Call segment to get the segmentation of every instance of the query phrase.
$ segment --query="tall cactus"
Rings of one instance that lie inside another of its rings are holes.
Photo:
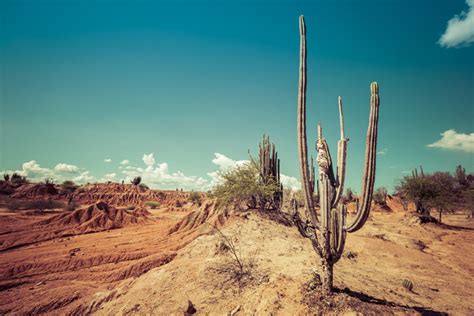
[[[270,143],[269,136],[263,135],[261,143],[259,145],[259,178],[264,184],[268,184],[273,181],[275,182],[279,189],[279,190],[275,192],[273,199],[270,202],[275,209],[280,209],[282,203],[283,197],[283,187],[280,181],[280,160],[274,144]],[[260,201],[260,205],[266,204],[267,201]]]
[[[298,149],[302,187],[305,199],[306,212],[311,218],[304,223],[298,212],[297,203],[292,203],[294,210],[293,218],[298,229],[303,236],[310,239],[315,250],[321,259],[324,292],[328,293],[332,292],[333,284],[333,266],[340,258],[344,249],[346,234],[357,231],[365,224],[369,215],[374,185],[376,164],[376,154],[379,107],[378,85],[374,81],[370,86],[371,95],[369,123],[366,141],[365,162],[362,186],[361,202],[357,206],[355,218],[352,223],[346,225],[346,206],[339,202],[344,186],[346,163],[346,153],[348,139],[345,138],[342,100],[340,96],[338,102],[340,117],[340,139],[338,143],[337,172],[334,172],[328,145],[323,136],[322,129],[318,124],[318,138],[316,143],[317,157],[317,162],[319,169],[319,205],[321,221],[319,220],[312,196],[314,188],[314,183],[308,167],[308,161],[306,127],[306,29],[304,17],[300,16],[299,24],[300,28],[300,56],[298,106]]]

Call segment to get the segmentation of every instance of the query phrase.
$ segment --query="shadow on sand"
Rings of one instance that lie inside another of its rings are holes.
[[[433,310],[424,307],[403,305],[388,301],[387,300],[379,299],[363,293],[353,291],[347,288],[342,289],[336,289],[337,292],[346,294],[354,298],[356,298],[363,302],[371,304],[381,305],[385,306],[403,308],[407,308],[412,309],[418,312],[422,315],[431,316],[446,316],[449,314]]]

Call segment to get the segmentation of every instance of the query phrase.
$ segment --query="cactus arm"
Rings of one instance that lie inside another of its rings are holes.
[[[310,173],[310,185],[311,185],[310,189],[313,194],[314,194],[315,186],[315,174],[314,161],[312,156],[311,156]]]
[[[306,29],[304,17],[300,16],[299,20],[300,36],[300,58],[299,75],[298,98],[298,117],[297,121],[298,135],[298,153],[300,165],[300,171],[303,193],[304,193],[306,210],[310,215],[313,226],[316,228],[319,222],[316,214],[310,186],[309,175],[307,147],[306,124],[306,76],[307,78],[306,69]]]
[[[339,260],[342,255],[345,246],[346,234],[345,223],[347,211],[345,204],[339,204],[337,210],[333,209],[333,231],[332,230],[334,237],[332,247],[332,262],[335,263]]]
[[[344,189],[345,176],[346,162],[346,155],[347,145],[348,139],[345,138],[344,131],[344,121],[342,101],[342,97],[339,97],[338,100],[340,119],[340,139],[338,143],[337,171],[337,182],[336,193],[332,205],[333,208],[337,206]]]
[[[354,232],[360,229],[365,223],[369,215],[375,179],[376,159],[377,136],[378,130],[379,99],[378,90],[378,84],[374,82],[370,85],[371,91],[371,106],[368,130],[367,134],[366,143],[365,163],[362,190],[362,201],[358,208],[354,222],[347,227],[347,232]]]

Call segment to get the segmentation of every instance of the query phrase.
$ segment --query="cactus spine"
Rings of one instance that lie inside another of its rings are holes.
[[[312,195],[314,188],[314,178],[308,168],[308,161],[306,127],[306,29],[304,17],[300,16],[299,24],[300,28],[300,57],[298,101],[298,149],[302,187],[305,199],[305,211],[310,216],[310,221],[303,222],[299,215],[297,208],[297,203],[292,203],[294,211],[293,217],[296,225],[301,234],[311,240],[313,247],[321,259],[323,282],[323,291],[327,293],[332,292],[333,284],[333,266],[340,258],[343,252],[347,232],[354,232],[360,229],[367,221],[370,209],[374,185],[376,164],[376,153],[379,105],[378,86],[374,81],[370,86],[371,94],[369,124],[367,133],[364,172],[362,186],[361,202],[357,204],[357,209],[354,221],[346,226],[346,207],[343,203],[339,203],[344,187],[346,163],[346,153],[348,139],[345,138],[342,100],[340,96],[338,102],[340,117],[340,139],[338,143],[337,171],[334,175],[331,157],[327,143],[323,137],[322,128],[318,123],[318,138],[316,143],[317,157],[317,162],[319,169],[319,203],[321,215],[321,221],[319,221]]]

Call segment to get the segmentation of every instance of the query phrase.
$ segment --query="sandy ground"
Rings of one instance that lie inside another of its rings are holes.
[[[169,212],[165,210],[151,210],[151,221],[144,225],[133,226],[96,233],[58,238],[0,252],[0,315],[8,312],[29,314],[33,313],[64,314],[76,310],[80,311],[81,305],[86,304],[94,293],[101,290],[112,289],[124,280],[138,276],[151,269],[171,261],[176,255],[176,251],[194,239],[193,234],[168,236],[167,231],[184,216],[186,212]],[[0,213],[0,244],[7,240],[10,235],[19,231],[24,233],[32,230],[33,224],[57,214],[56,212],[39,216],[26,215],[22,212],[13,213],[2,209]]]
[[[222,228],[222,233],[233,241],[244,263],[246,275],[239,281],[235,278],[232,258],[221,235],[217,233],[202,235],[185,231],[167,235],[167,231],[189,213],[163,210],[151,210],[153,222],[147,224],[90,234],[60,238],[0,252],[0,313],[27,314],[83,314],[92,313],[100,315],[183,315],[190,300],[200,315],[222,315],[234,311],[238,315],[253,315],[355,314],[359,312],[367,315],[447,313],[454,315],[474,315],[472,302],[474,287],[474,255],[471,248],[474,243],[474,222],[466,220],[464,215],[448,215],[444,217],[447,226],[442,227],[432,224],[421,226],[406,212],[374,212],[365,227],[357,233],[348,235],[345,254],[335,267],[335,286],[340,290],[339,299],[325,310],[307,304],[314,302],[314,295],[305,285],[318,270],[317,259],[309,241],[300,236],[295,227],[289,227],[254,212],[240,213],[231,217]],[[0,241],[13,230],[26,229],[34,222],[52,215],[28,216],[0,210]],[[410,279],[414,285],[412,293],[401,287],[404,279]]]

